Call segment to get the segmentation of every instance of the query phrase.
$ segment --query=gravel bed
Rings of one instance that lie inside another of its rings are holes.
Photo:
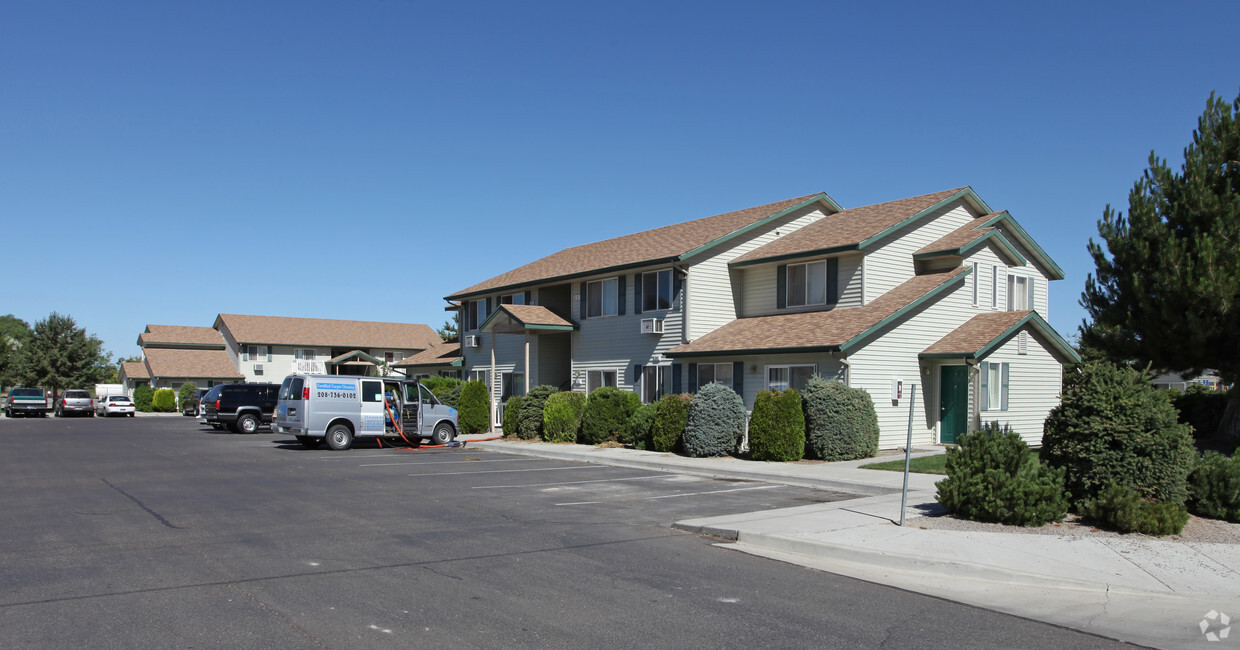
[[[1181,535],[1157,537],[1133,533],[1126,534],[1100,529],[1082,521],[1075,515],[1070,514],[1061,522],[1048,524],[1040,527],[1023,527],[973,521],[950,515],[913,517],[907,520],[906,525],[923,529],[1053,535],[1076,537],[1094,537],[1198,543],[1217,543],[1240,544],[1240,524],[1191,516]]]

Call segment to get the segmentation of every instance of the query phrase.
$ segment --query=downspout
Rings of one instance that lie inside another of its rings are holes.
[[[673,264],[672,269],[676,272],[683,272],[684,277],[681,283],[681,309],[682,315],[681,340],[681,344],[686,344],[690,341],[688,336],[689,314],[689,303],[688,298],[689,278],[688,267],[683,267]]]
[[[964,360],[969,372],[969,383],[971,390],[970,396],[972,404],[971,411],[972,418],[968,430],[981,429],[980,406],[981,400],[980,369],[980,359],[966,357]]]

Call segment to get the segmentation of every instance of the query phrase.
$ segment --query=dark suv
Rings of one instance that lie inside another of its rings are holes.
[[[227,427],[231,432],[254,433],[261,426],[270,426],[278,399],[279,384],[267,384],[239,383],[219,386],[219,391],[214,401],[204,399],[203,408],[206,421],[216,428]]]
[[[184,416],[191,416],[195,417],[200,415],[199,410],[201,400],[209,391],[209,389],[197,389],[182,405],[182,412]]]

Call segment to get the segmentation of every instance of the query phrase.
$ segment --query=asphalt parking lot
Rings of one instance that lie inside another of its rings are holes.
[[[0,647],[442,647],[560,647],[684,645],[803,647],[814,645],[940,647],[1009,647],[1015,633],[1024,645],[1106,646],[1111,642],[1059,628],[728,551],[705,538],[668,528],[672,521],[845,498],[843,494],[764,483],[729,481],[499,454],[466,448],[411,451],[360,444],[348,452],[305,450],[291,438],[266,432],[248,436],[205,429],[189,418],[140,416],[133,419],[0,419],[0,486],[5,496],[0,541]]]

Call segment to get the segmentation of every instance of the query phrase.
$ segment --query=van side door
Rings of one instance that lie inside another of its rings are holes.
[[[419,417],[421,426],[420,428],[421,434],[425,437],[429,437],[432,435],[434,426],[436,422],[433,411],[433,406],[439,403],[429,389],[419,383],[417,386],[419,393]]]
[[[382,381],[378,379],[370,380],[365,378],[361,382],[361,397],[358,435],[381,436],[384,432],[384,400],[382,388]]]
[[[421,427],[420,410],[420,398],[418,390],[419,386],[414,382],[404,382],[402,386],[403,392],[402,428],[408,437],[416,437],[420,435]]]

